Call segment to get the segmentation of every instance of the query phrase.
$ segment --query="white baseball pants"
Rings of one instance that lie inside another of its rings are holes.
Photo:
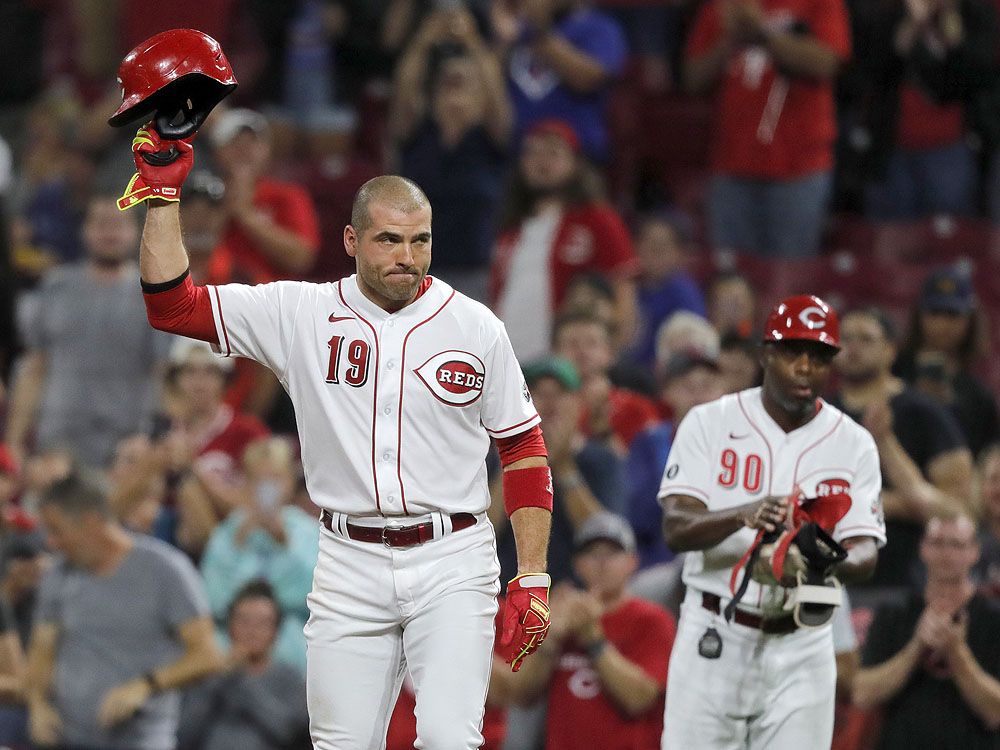
[[[716,615],[701,606],[701,591],[690,590],[685,599],[669,665],[662,750],[830,750],[833,729],[836,671],[831,627],[803,629],[785,635],[771,635],[733,622],[728,624],[721,615]],[[698,643],[709,626],[716,628],[722,640],[722,653],[718,659],[708,659],[698,654]]]
[[[308,601],[311,615],[305,629],[308,650],[307,689],[311,736],[316,750],[382,750],[385,746],[387,725],[406,669],[410,671],[416,695],[417,748],[436,750],[471,750],[483,744],[481,728],[491,667],[499,577],[494,530],[483,513],[475,526],[409,548],[391,548],[375,543],[356,541],[321,528],[319,556]]]

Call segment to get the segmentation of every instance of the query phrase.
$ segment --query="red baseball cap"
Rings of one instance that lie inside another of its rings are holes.
[[[526,136],[545,135],[553,135],[558,137],[568,145],[574,153],[580,152],[580,140],[574,128],[567,121],[556,118],[547,118],[538,121],[531,125],[526,132]]]
[[[838,315],[826,302],[814,295],[796,295],[784,299],[772,309],[765,324],[763,340],[769,342],[792,340],[810,340],[822,343],[839,350],[840,346]]]

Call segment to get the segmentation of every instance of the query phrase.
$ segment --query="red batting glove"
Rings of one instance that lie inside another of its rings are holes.
[[[527,574],[517,576],[509,582],[501,622],[500,650],[506,663],[510,664],[513,672],[518,672],[525,658],[534,652],[546,637],[550,624],[550,612],[548,604],[548,596],[551,580],[548,574]]]
[[[152,198],[157,198],[172,202],[179,201],[181,187],[193,165],[193,147],[190,142],[192,138],[176,141],[164,141],[153,127],[151,122],[139,129],[132,143],[132,150],[137,172],[131,179],[118,203],[118,208],[123,211]],[[148,163],[142,157],[142,153],[155,153],[165,151],[171,147],[177,148],[181,156],[169,164],[162,166],[156,166]]]

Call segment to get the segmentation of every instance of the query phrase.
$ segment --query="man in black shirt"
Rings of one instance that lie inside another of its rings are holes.
[[[875,586],[898,586],[919,585],[922,577],[917,551],[923,525],[936,510],[947,509],[954,511],[969,508],[971,502],[972,458],[954,418],[942,406],[890,374],[896,352],[894,328],[888,318],[876,308],[851,311],[841,318],[841,351],[834,363],[841,376],[841,391],[829,400],[867,428],[875,439],[879,451],[884,485],[882,498],[886,519],[887,545],[881,550],[875,574],[869,583]]]
[[[979,555],[975,525],[967,515],[934,515],[928,523],[919,550],[928,574],[923,593],[914,593],[903,603],[888,605],[878,611],[869,630],[862,657],[863,666],[854,681],[853,701],[863,708],[882,707],[883,722],[878,750],[925,748],[965,750],[1000,749],[1000,639],[1000,606],[976,593],[970,573]]]

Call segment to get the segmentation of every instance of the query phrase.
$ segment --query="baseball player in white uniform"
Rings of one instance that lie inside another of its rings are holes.
[[[881,481],[876,445],[867,431],[819,397],[840,342],[836,313],[817,297],[802,295],[786,299],[772,310],[766,325],[761,356],[764,372],[763,386],[731,394],[693,409],[680,424],[667,461],[659,497],[664,507],[664,534],[674,552],[687,551],[682,576],[687,589],[670,663],[662,747],[671,750],[766,750],[830,748],[834,715],[835,663],[830,624],[803,628],[785,605],[796,581],[783,578],[772,586],[752,579],[728,620],[725,607],[733,600],[734,571],[761,531],[780,531],[790,516],[789,497],[810,498],[837,496],[837,506],[846,510],[830,534],[848,553],[832,572],[840,582],[858,581],[872,574],[885,534],[879,496]]]
[[[502,324],[488,309],[426,274],[431,259],[431,207],[414,183],[392,175],[373,179],[360,188],[344,238],[346,252],[356,259],[357,274],[331,283],[281,282],[257,286],[194,287],[189,278],[176,201],[193,156],[189,142],[173,142],[182,158],[165,167],[152,167],[140,155],[168,147],[151,128],[141,128],[133,144],[138,174],[130,185],[124,203],[150,198],[141,248],[141,273],[150,321],[157,328],[212,342],[223,356],[247,356],[273,369],[294,403],[308,494],[322,510],[320,551],[309,601],[307,686],[312,740],[318,750],[371,750],[385,747],[387,724],[406,668],[416,691],[417,747],[438,750],[478,748],[493,651],[499,574],[493,529],[486,517],[489,498],[484,460],[492,438],[497,440],[504,469],[505,501],[517,542],[520,574],[509,583],[500,634],[502,648],[514,671],[544,638],[548,625],[546,554],[551,516],[551,482],[537,414]]]

